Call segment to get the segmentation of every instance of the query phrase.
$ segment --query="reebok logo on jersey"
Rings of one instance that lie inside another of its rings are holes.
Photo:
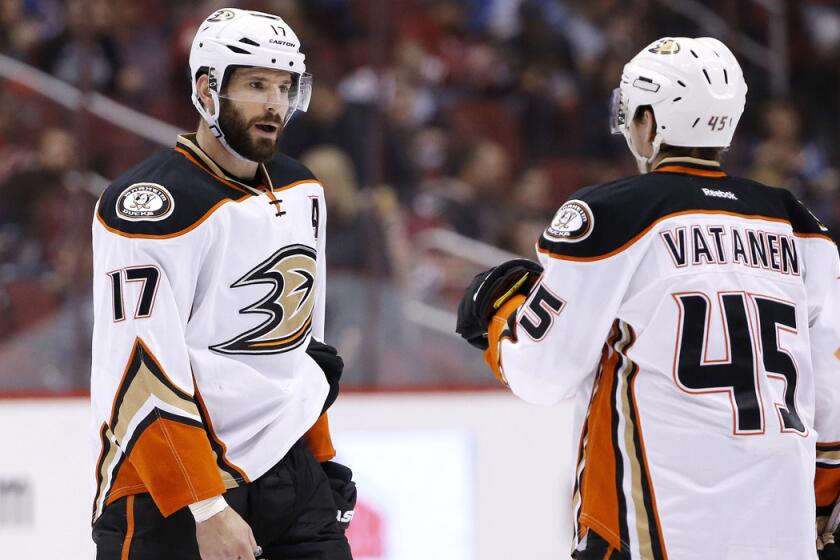
[[[733,193],[729,191],[719,190],[716,189],[702,188],[702,192],[707,196],[734,200],[738,200],[738,197]]]
[[[574,242],[581,241],[590,235],[594,226],[594,218],[591,210],[587,204],[580,200],[569,200],[557,212],[549,227],[545,230],[544,235],[548,240]]]
[[[156,221],[163,220],[171,214],[174,208],[174,200],[166,188],[156,183],[137,183],[126,188],[118,198],[116,205],[116,213],[120,218],[131,221]]]

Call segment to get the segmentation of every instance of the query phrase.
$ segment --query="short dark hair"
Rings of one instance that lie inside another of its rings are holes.
[[[723,147],[693,147],[671,146],[665,143],[660,144],[659,153],[666,157],[689,157],[708,160],[721,161],[722,157],[727,148]],[[633,118],[634,123],[642,120],[643,116],[646,111],[650,112],[655,124],[655,115],[650,105],[644,105],[637,108]]]

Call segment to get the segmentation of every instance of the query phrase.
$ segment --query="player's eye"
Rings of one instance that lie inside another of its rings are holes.
[[[262,81],[253,81],[248,84],[250,88],[259,90],[263,89],[264,85]]]
[[[290,89],[290,86],[287,84],[282,84],[284,85],[280,85],[278,89],[281,93],[285,94],[289,93]]]

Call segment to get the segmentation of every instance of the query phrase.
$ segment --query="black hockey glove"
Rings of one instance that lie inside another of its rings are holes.
[[[472,345],[482,350],[488,349],[487,335],[488,325],[496,311],[509,299],[516,294],[528,293],[543,272],[543,268],[539,263],[526,259],[514,259],[476,275],[466,290],[458,308],[456,332]]]
[[[344,365],[343,360],[338,354],[336,348],[324,343],[317,341],[314,337],[311,338],[308,346],[306,352],[316,363],[322,370],[329,384],[329,391],[322,410],[323,414],[335,401],[339,392],[339,383],[343,370]]]
[[[357,496],[356,486],[352,479],[352,472],[350,468],[333,461],[328,461],[321,464],[323,469],[329,480],[335,502],[337,509],[337,521],[342,530],[346,531],[353,517]]]

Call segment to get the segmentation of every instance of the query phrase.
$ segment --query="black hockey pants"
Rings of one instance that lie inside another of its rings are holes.
[[[304,441],[300,439],[281,461],[258,479],[246,485],[227,491],[224,496],[229,505],[236,510],[251,527],[258,545],[262,547],[264,560],[352,560],[349,544],[336,521],[336,507],[327,477]],[[194,518],[187,507],[164,519],[148,493],[120,498],[107,506],[93,528],[93,538],[97,546],[96,560],[200,560],[195,534]]]

